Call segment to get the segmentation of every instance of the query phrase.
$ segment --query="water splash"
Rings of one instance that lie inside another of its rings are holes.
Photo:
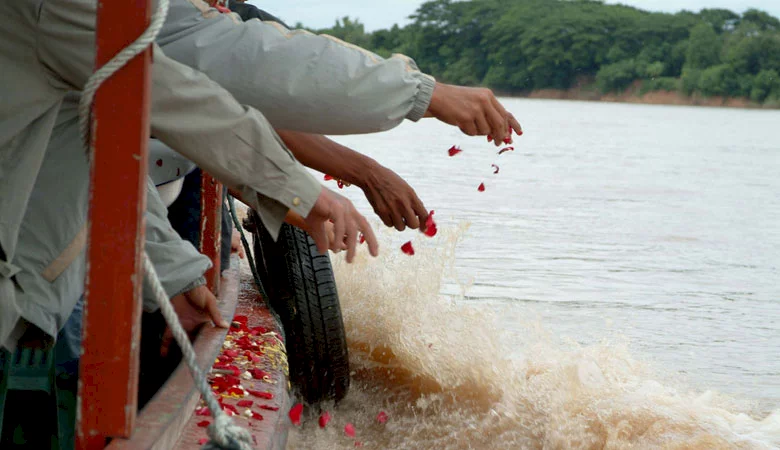
[[[558,339],[543,323],[509,306],[500,308],[440,296],[441,284],[454,278],[454,250],[467,226],[452,230],[441,229],[436,239],[415,238],[416,256],[410,257],[400,252],[398,238],[388,232],[381,236],[384,248],[378,260],[370,260],[364,252],[350,266],[337,254],[333,259],[350,347],[353,381],[351,392],[333,413],[333,421],[324,431],[312,419],[290,435],[290,449],[330,448],[354,448],[355,440],[344,435],[343,428],[348,421],[356,425],[358,441],[366,448],[423,449],[768,449],[780,447],[780,409],[762,417],[751,416],[739,401],[711,392],[692,392],[678,386],[631,352],[630,344],[610,339],[588,347]],[[514,318],[521,333],[504,331],[498,321]],[[374,417],[382,410],[390,416],[386,424],[379,424]]]

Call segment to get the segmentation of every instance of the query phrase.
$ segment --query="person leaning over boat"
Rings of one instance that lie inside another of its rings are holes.
[[[521,131],[519,123],[500,103],[489,89],[454,86],[436,82],[434,78],[420,71],[412,59],[402,55],[384,58],[358,47],[325,35],[316,35],[304,30],[291,30],[279,22],[252,19],[245,22],[236,14],[222,13],[200,0],[171,0],[170,12],[156,40],[169,57],[202,71],[228,90],[241,102],[261,110],[286,142],[297,137],[298,132],[335,135],[365,133],[388,130],[406,120],[417,121],[424,117],[434,117],[446,123],[457,126],[467,135],[493,135],[497,146],[507,136],[510,124],[518,135]],[[427,217],[427,212],[409,212],[410,199],[401,195],[387,203],[374,195],[382,189],[363,188],[370,202],[385,224],[401,230],[408,226],[416,229]],[[329,161],[319,149],[333,145],[320,136],[316,145],[308,145],[293,153],[312,168],[318,159],[323,165]],[[265,12],[255,14],[244,12],[245,17],[274,17]],[[300,139],[315,139],[310,134]]]
[[[0,4],[0,99],[0,199],[0,345],[13,350],[26,331],[39,329],[49,336],[55,336],[69,315],[77,298],[51,295],[57,284],[44,279],[41,272],[59,257],[79,231],[61,238],[65,245],[34,257],[37,271],[21,270],[17,263],[17,243],[20,225],[50,139],[63,98],[68,91],[80,89],[93,70],[95,9],[95,0],[27,0]],[[152,71],[151,124],[154,135],[178,150],[230,187],[240,192],[258,214],[274,237],[289,210],[305,217],[309,232],[323,252],[328,244],[323,225],[329,218],[335,221],[337,230],[347,239],[348,255],[354,254],[358,229],[371,239],[373,255],[378,249],[371,228],[350,202],[325,188],[296,161],[262,115],[252,108],[241,106],[231,95],[201,73],[171,60],[155,45]],[[49,183],[87,183],[86,179],[63,172]],[[17,302],[17,294],[39,294],[32,302]],[[61,205],[65,212],[75,205]],[[335,246],[344,248],[337,238]]]

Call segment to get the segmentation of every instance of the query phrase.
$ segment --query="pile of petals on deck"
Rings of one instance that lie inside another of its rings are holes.
[[[241,416],[248,420],[263,420],[263,415],[257,410],[278,411],[280,407],[274,403],[274,394],[269,391],[244,388],[242,381],[256,380],[253,384],[259,383],[274,385],[279,381],[273,379],[272,374],[257,367],[263,361],[274,371],[282,370],[286,377],[288,373],[287,361],[284,344],[278,334],[263,327],[247,327],[247,316],[235,316],[227,335],[221,352],[212,368],[209,379],[213,392],[224,412],[229,416]],[[199,416],[207,416],[211,415],[203,400],[194,413]],[[210,424],[210,420],[201,420],[197,425],[205,428]],[[238,402],[225,402],[230,399]]]

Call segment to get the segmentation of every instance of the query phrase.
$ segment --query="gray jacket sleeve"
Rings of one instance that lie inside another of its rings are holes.
[[[235,15],[219,13],[200,0],[171,0],[169,15],[157,41],[169,57],[205,73],[229,91],[241,102],[261,110],[275,128],[325,134],[352,134],[382,131],[395,127],[405,118],[415,121],[423,117],[429,105],[435,83],[433,78],[419,71],[413,60],[401,54],[387,59],[327,35],[315,35],[302,30],[290,31],[278,23],[253,20],[242,22]]]
[[[211,266],[210,260],[199,252],[191,243],[181,238],[171,226],[167,218],[167,210],[150,178],[147,178],[147,199],[145,249],[154,266],[163,287],[170,298],[205,283],[204,274]],[[143,306],[145,311],[149,312],[156,311],[159,307],[147,282],[143,286]]]
[[[306,217],[317,199],[322,188],[319,182],[297,162],[267,121],[257,110],[240,105],[233,96],[203,74],[167,58],[156,45],[152,73],[152,132],[156,137],[200,166],[226,185],[241,192],[243,196],[258,213],[269,231],[275,238],[288,209]],[[50,85],[63,90],[80,90],[92,71],[94,55],[95,0],[46,0],[41,2],[39,14],[37,50],[43,69],[48,72]]]

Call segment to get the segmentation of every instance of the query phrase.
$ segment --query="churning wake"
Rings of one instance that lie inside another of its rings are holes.
[[[630,344],[608,339],[592,346],[560,341],[540,320],[526,317],[518,308],[483,305],[440,295],[441,284],[453,276],[454,249],[465,228],[440,230],[437,238],[414,237],[415,256],[402,254],[397,234],[379,232],[383,245],[381,257],[373,260],[363,251],[352,265],[345,264],[341,255],[332,256],[350,347],[353,376],[350,393],[340,405],[329,410],[334,420],[320,430],[315,415],[289,434],[289,449],[369,448],[420,449],[780,449],[780,409],[757,417],[740,401],[712,392],[691,392],[633,353]],[[523,333],[502,331],[499,320],[515,319]],[[355,424],[356,438],[344,434],[345,423]],[[375,419],[381,410],[389,417],[384,425]]]

